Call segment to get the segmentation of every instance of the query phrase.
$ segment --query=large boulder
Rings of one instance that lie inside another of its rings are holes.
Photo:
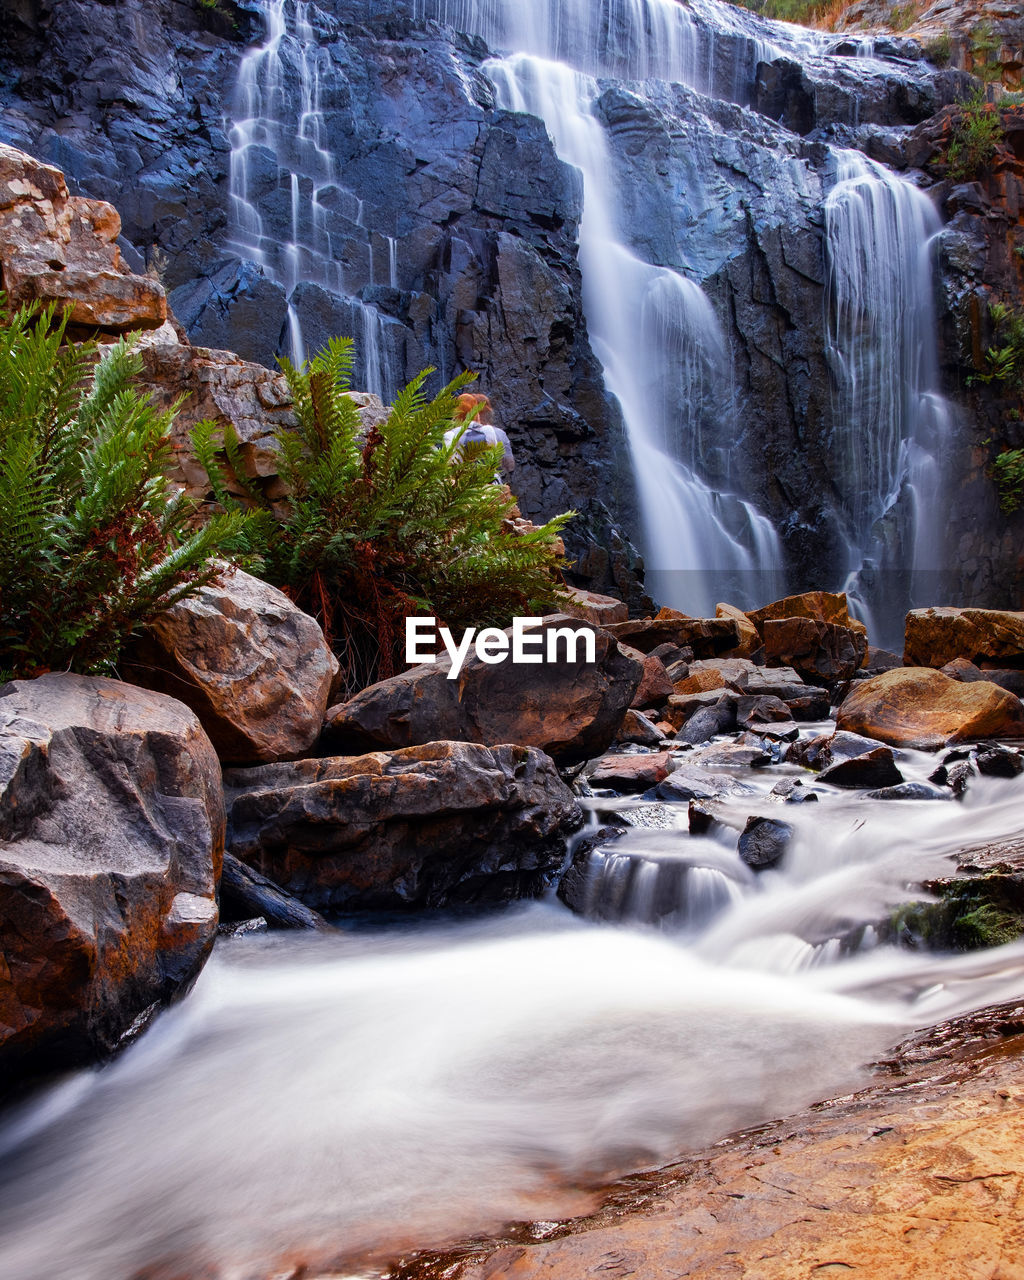
[[[837,728],[849,730],[892,745],[930,750],[949,743],[986,738],[1018,737],[1024,735],[1024,708],[1018,697],[986,681],[966,683],[953,680],[934,669],[915,667],[890,670],[856,684],[837,711]]]
[[[121,231],[121,218],[111,204],[69,194],[62,172],[0,142],[0,274],[9,304],[50,303],[69,308],[71,324],[113,333],[161,327],[168,319],[165,291],[156,279],[132,273],[122,260],[117,241]]]
[[[612,743],[643,676],[642,662],[624,652],[608,632],[562,615],[550,615],[530,634],[545,637],[554,629],[590,627],[595,636],[595,663],[585,662],[582,644],[574,661],[566,660],[563,645],[556,660],[534,664],[486,663],[475,654],[467,659],[456,680],[448,678],[452,663],[448,657],[412,669],[371,686],[328,712],[320,749],[326,753],[350,753],[412,746],[442,739],[495,745],[510,743],[540,748],[562,765],[600,756]]]
[[[259,764],[294,758],[306,752],[318,738],[338,665],[317,622],[294,605],[283,593],[239,569],[227,569],[218,580],[159,615],[135,642],[121,667],[134,683],[176,696],[195,711],[222,759],[233,764]]]
[[[823,591],[811,591],[780,599],[748,613],[747,617],[757,630],[762,633],[766,621],[800,617],[847,627],[854,625],[848,610],[848,601],[845,593],[834,593]]]
[[[316,909],[367,909],[438,906],[455,901],[497,900],[533,890],[560,866],[565,854],[564,836],[582,821],[578,805],[548,756],[530,747],[506,745],[492,747],[460,742],[435,742],[391,752],[270,765],[226,772],[230,852]]]
[[[765,658],[767,665],[790,667],[810,683],[823,686],[851,679],[864,663],[868,647],[866,633],[848,626],[806,617],[766,619],[763,624]]]
[[[602,626],[612,623],[625,622],[628,618],[628,606],[618,598],[575,587],[568,587],[562,607],[565,614]]]
[[[668,644],[691,649],[697,658],[708,658],[735,650],[741,639],[736,622],[730,618],[695,618],[670,610],[663,610],[655,617],[608,624],[606,629],[619,640],[646,654],[664,644]]]
[[[27,1070],[57,1068],[96,1058],[112,1048],[142,1010],[172,997],[197,974],[213,942],[218,918],[215,891],[221,868],[225,822],[219,762],[196,716],[176,700],[109,679],[51,673],[32,681],[15,681],[0,688],[0,939],[0,1075],[11,1079]]]
[[[1024,665],[1024,612],[969,608],[929,608],[910,611],[906,616],[904,659],[905,666],[941,668],[959,657],[977,665],[986,662],[1012,667]]]

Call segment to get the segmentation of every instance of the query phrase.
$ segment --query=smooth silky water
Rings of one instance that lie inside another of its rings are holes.
[[[924,879],[948,871],[953,850],[1022,834],[1023,780],[974,779],[965,801],[883,802],[821,786],[818,804],[784,805],[768,798],[769,787],[792,770],[782,767],[736,774],[752,790],[726,805],[718,835],[690,837],[684,805],[594,799],[595,814],[615,808],[633,824],[626,836],[595,851],[589,865],[598,889],[614,857],[634,862],[630,893],[602,906],[600,922],[578,919],[554,899],[456,923],[430,922],[316,938],[287,935],[222,940],[193,992],[114,1063],[77,1074],[7,1114],[0,1129],[0,1249],[7,1280],[110,1280],[202,1274],[261,1278],[297,1261],[360,1260],[585,1207],[581,1191],[627,1170],[657,1165],[737,1129],[853,1089],[868,1079],[867,1066],[908,1031],[983,1004],[1024,996],[1024,943],[962,957],[927,954],[878,944],[875,926]],[[737,859],[735,829],[751,811],[791,821],[796,835],[781,867],[755,877]],[[935,758],[904,753],[900,766],[909,778],[925,776]],[[673,866],[681,872],[654,891],[650,872]]]

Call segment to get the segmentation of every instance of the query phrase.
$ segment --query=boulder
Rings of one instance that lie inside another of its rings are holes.
[[[696,745],[705,743],[718,734],[728,732],[736,728],[736,703],[734,698],[724,694],[712,705],[698,707],[677,732],[676,738],[678,742]]]
[[[127,654],[121,669],[137,684],[175,696],[194,710],[222,759],[231,764],[259,764],[294,758],[308,751],[319,736],[338,664],[317,622],[294,605],[283,593],[239,569],[227,569],[217,581],[171,607],[146,628]]]
[[[661,741],[663,736],[654,723],[646,716],[633,708],[626,712],[621,726],[617,735],[617,741],[650,747],[657,746]]]
[[[904,664],[909,667],[942,668],[959,657],[977,665],[988,662],[1001,666],[1018,667],[1024,665],[1024,612],[1007,611],[973,608],[930,608],[913,610],[906,615]]]
[[[716,617],[732,620],[737,624],[738,642],[735,648],[729,652],[730,657],[749,658],[761,648],[762,640],[757,628],[741,610],[727,603],[718,603],[715,610]]]
[[[746,729],[756,724],[783,723],[791,721],[791,714],[788,705],[780,699],[771,695],[743,695],[738,698],[736,704],[736,718],[739,726]]]
[[[761,871],[774,866],[780,862],[794,833],[793,827],[789,824],[772,818],[753,816],[748,819],[739,839],[738,850],[740,859],[749,867],[756,871]]]
[[[820,743],[814,752],[811,766],[819,771],[820,780],[840,787],[857,788],[865,787],[884,788],[900,784],[905,780],[896,765],[892,750],[876,741],[853,732],[838,731]]]
[[[717,773],[699,766],[684,765],[675,770],[656,787],[657,798],[668,801],[683,800],[707,800],[723,795],[749,794],[753,789],[730,775]]]
[[[1006,669],[986,664],[984,670],[965,658],[957,658],[940,668],[941,672],[953,679],[968,682],[986,680],[1020,697],[1024,697],[1024,670],[1012,668]]]
[[[582,821],[579,807],[548,756],[529,746],[500,745],[492,748],[465,742],[436,742],[388,752],[274,764],[226,772],[229,849],[235,856],[317,910],[387,909],[441,906],[445,903],[503,899],[539,889],[564,860],[565,836]]]
[[[175,995],[195,977],[213,944],[218,918],[216,894],[224,842],[224,812],[219,761],[196,716],[179,701],[106,678],[50,674],[31,681],[15,681],[0,688],[0,936],[3,940],[0,988],[0,1074],[9,1080],[25,1071],[60,1068],[95,1059],[110,1051],[142,1011]]]
[[[614,597],[605,595],[575,587],[567,587],[566,592],[567,598],[562,603],[562,609],[565,614],[602,626],[612,623],[626,622],[628,618],[628,607],[624,602]]]
[[[984,680],[968,683],[950,679],[938,671],[918,666],[888,671],[856,684],[837,711],[836,727],[851,730],[892,745],[934,750],[948,743],[984,738],[1024,737],[1024,709],[1019,698]]]
[[[642,710],[663,705],[675,690],[665,665],[661,658],[653,654],[645,655],[625,645],[619,645],[622,651],[642,662],[643,666],[643,674],[630,706]]]
[[[837,624],[843,627],[850,627],[852,622],[849,613],[846,593],[833,593],[822,591],[812,591],[783,598],[748,613],[747,617],[759,632],[763,632],[764,623],[768,621],[801,617],[827,623]]]
[[[718,669],[702,669],[700,670],[690,670],[687,676],[674,682],[672,687],[675,694],[680,695],[709,692],[720,690],[724,692],[726,687],[726,679]]]
[[[729,618],[700,619],[688,617],[670,610],[664,610],[655,618],[646,618],[611,624],[607,628],[614,637],[646,654],[664,644],[691,649],[697,658],[710,658],[734,649],[740,641],[737,624]]]
[[[328,712],[320,748],[326,753],[356,753],[376,748],[393,749],[444,739],[481,743],[492,746],[506,743],[537,747],[563,765],[599,756],[612,744],[644,674],[642,663],[624,652],[606,629],[592,628],[596,638],[596,663],[585,663],[581,645],[577,661],[559,660],[535,664],[485,663],[475,655],[468,658],[456,680],[447,679],[452,664],[447,655],[434,664],[424,664],[376,684]],[[563,615],[551,615],[532,634],[546,635],[553,628],[588,626]]]
[[[121,230],[121,219],[111,204],[69,194],[62,172],[0,142],[0,278],[11,306],[37,302],[70,309],[71,324],[112,333],[160,328],[169,318],[164,289],[156,279],[132,273],[123,262],[117,243]]]
[[[707,692],[687,694],[673,694],[669,699],[665,709],[665,720],[677,729],[681,727],[698,711],[707,707],[714,707],[724,698],[730,700],[735,707],[736,696],[720,689],[715,689]]]
[[[765,656],[768,666],[791,666],[803,678],[814,685],[827,685],[851,679],[864,662],[867,651],[867,639],[864,633],[839,624],[801,617],[767,619],[763,625]]]
[[[595,787],[626,791],[645,791],[667,777],[671,769],[671,758],[668,752],[609,755],[601,758],[589,778],[590,784]]]

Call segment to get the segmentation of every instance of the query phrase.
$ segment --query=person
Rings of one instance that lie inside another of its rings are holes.
[[[474,446],[502,445],[503,455],[500,467],[506,477],[515,469],[515,462],[509,438],[506,432],[493,424],[493,410],[488,396],[471,393],[464,393],[458,397],[453,418],[455,426],[444,435],[445,444],[450,445],[458,439],[457,454],[461,455],[465,448]],[[495,482],[500,484],[505,482],[502,475],[495,475]],[[467,421],[475,410],[475,414],[466,426]]]

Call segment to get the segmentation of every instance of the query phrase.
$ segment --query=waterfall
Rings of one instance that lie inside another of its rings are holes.
[[[951,408],[939,393],[931,260],[932,242],[941,226],[930,199],[911,183],[855,152],[837,152],[837,179],[824,204],[828,276],[826,299],[827,355],[834,379],[832,472],[841,491],[849,555],[847,589],[880,641],[886,621],[900,619],[907,608],[932,599],[945,563],[942,504],[942,461],[948,449],[952,426]]]
[[[646,263],[629,247],[621,230],[613,160],[603,128],[593,112],[600,88],[592,76],[559,62],[519,53],[484,66],[504,108],[541,117],[561,159],[575,166],[583,177],[584,205],[578,240],[584,305],[592,345],[603,366],[607,388],[620,402],[633,461],[649,566],[648,585],[662,601],[697,612],[709,612],[724,595],[751,603],[768,595],[781,558],[774,528],[751,503],[712,487],[701,475],[702,465],[717,453],[728,454],[736,432],[729,364],[723,334],[710,303],[696,284],[667,268]]]
[[[323,90],[331,73],[330,54],[320,45],[311,19],[314,5],[304,0],[264,0],[265,39],[241,58],[232,116],[226,123],[231,147],[229,166],[229,246],[236,254],[260,264],[268,278],[282,286],[288,300],[288,354],[295,363],[307,357],[295,291],[305,284],[324,291],[356,343],[356,381],[383,398],[398,390],[389,362],[380,313],[346,288],[345,272],[331,232],[332,220],[343,219],[347,234],[363,226],[363,201],[339,182],[336,161],[330,147],[322,104]],[[279,239],[267,225],[288,226],[288,236]],[[364,229],[368,255],[372,264],[371,234]],[[394,242],[389,280],[394,284]]]

